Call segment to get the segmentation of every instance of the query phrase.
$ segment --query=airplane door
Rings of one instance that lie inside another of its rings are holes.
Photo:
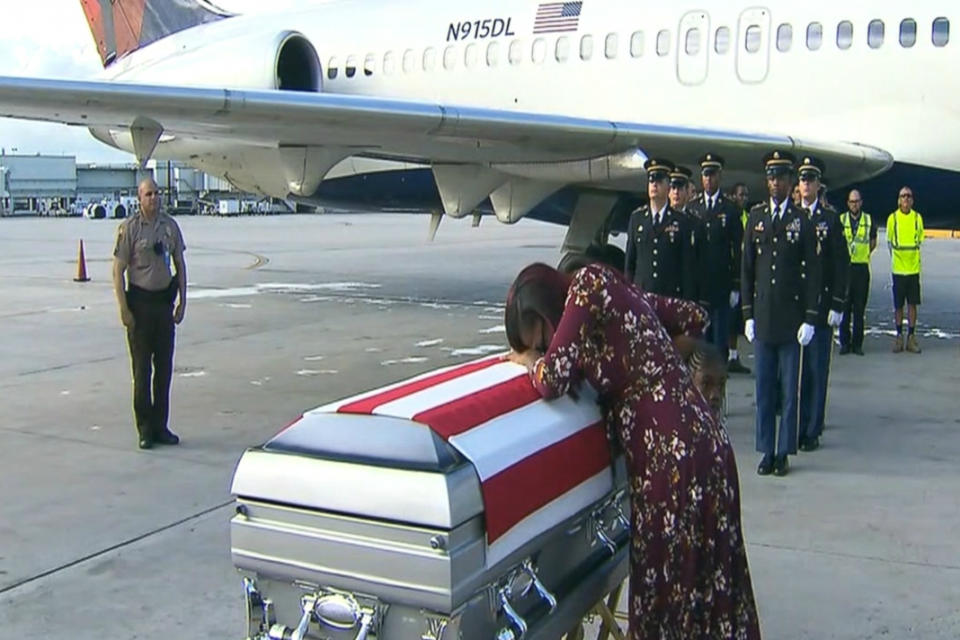
[[[753,7],[742,12],[738,22],[736,54],[738,76],[743,83],[752,84],[759,83],[765,80],[769,69],[771,18],[769,9],[762,7]]]
[[[704,11],[690,11],[681,18],[679,31],[677,51],[678,58],[677,65],[678,80],[685,85],[698,85],[706,80],[708,69],[708,38],[710,30],[709,15]]]

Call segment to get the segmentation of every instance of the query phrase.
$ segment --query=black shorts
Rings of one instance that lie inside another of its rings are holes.
[[[919,274],[903,275],[893,274],[893,287],[892,285],[894,304],[894,308],[899,309],[903,307],[905,303],[912,305],[917,305],[921,304],[921,293],[920,278]]]

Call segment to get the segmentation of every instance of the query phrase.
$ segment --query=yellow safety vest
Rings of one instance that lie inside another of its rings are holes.
[[[862,212],[856,234],[853,233],[851,221],[852,218],[850,212],[844,212],[841,217],[845,236],[848,246],[851,264],[869,264],[870,258],[870,232],[872,225],[872,220],[870,215]]]
[[[898,275],[911,275],[920,273],[921,267],[920,245],[923,239],[923,224],[921,215],[912,209],[907,215],[897,210],[888,217],[886,233],[892,259],[892,273]]]
[[[744,230],[745,230],[747,224],[748,216],[748,212],[745,208],[744,210],[743,208],[741,216],[741,220]]]

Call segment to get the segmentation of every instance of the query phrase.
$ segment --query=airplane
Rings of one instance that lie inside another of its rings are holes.
[[[959,224],[950,199],[960,192],[960,112],[956,110],[958,43],[950,41],[950,22],[960,7],[953,1],[844,3],[821,0],[736,3],[498,0],[472,5],[439,0],[319,0],[240,14],[223,7],[229,0],[81,0],[105,68],[101,80],[79,81],[0,77],[0,115],[84,126],[102,143],[134,153],[139,161],[173,158],[226,179],[242,190],[324,206],[431,212],[431,234],[444,214],[454,218],[492,214],[506,224],[527,217],[569,225],[563,250],[580,251],[622,228],[630,210],[645,198],[644,159],[658,155],[692,167],[705,150],[725,156],[724,187],[746,181],[756,199],[766,195],[760,158],[773,147],[824,158],[831,189],[858,186],[876,215],[893,209],[900,184],[913,185],[928,226]]]

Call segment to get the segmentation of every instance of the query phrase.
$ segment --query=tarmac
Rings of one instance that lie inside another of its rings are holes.
[[[487,218],[476,230],[466,221],[444,220],[434,243],[426,242],[428,223],[423,216],[367,214],[180,219],[186,241],[190,292],[185,321],[178,329],[171,426],[183,439],[182,445],[139,452],[132,422],[130,364],[109,277],[115,221],[74,219],[3,219],[0,230],[0,638],[65,637],[76,639],[243,638],[242,587],[230,560],[228,522],[233,512],[229,486],[235,463],[244,449],[263,442],[308,408],[418,373],[505,349],[501,301],[518,269],[533,261],[556,263],[564,228],[528,221],[507,227]],[[960,639],[960,290],[957,271],[960,243],[932,238],[924,246],[924,303],[920,309],[922,355],[891,353],[889,263],[882,243],[874,258],[866,356],[837,356],[832,373],[826,430],[821,450],[795,456],[787,478],[756,476],[752,376],[734,376],[728,387],[728,428],[738,456],[745,537],[765,639]],[[75,284],[77,244],[83,238],[91,282]]]

